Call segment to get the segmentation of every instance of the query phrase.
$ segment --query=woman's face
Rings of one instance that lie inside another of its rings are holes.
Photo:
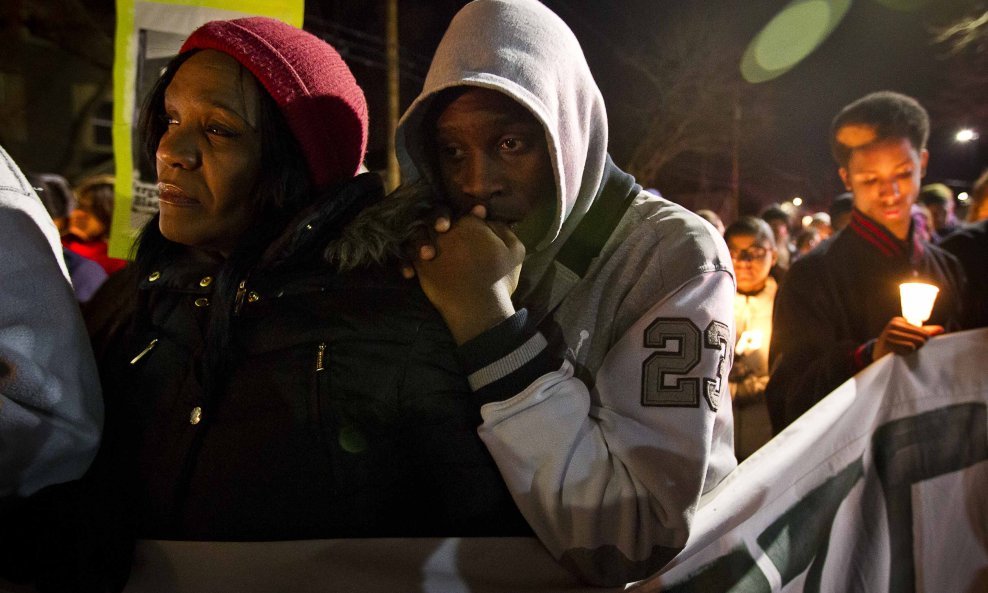
[[[256,81],[235,59],[221,52],[205,50],[193,55],[181,65],[165,91],[164,112],[168,125],[155,153],[160,193],[160,230],[165,237],[178,243],[229,255],[250,224],[250,203],[261,165],[261,142],[257,124],[260,110],[259,91]]]
[[[758,241],[754,235],[734,234],[726,241],[730,252],[735,271],[738,292],[749,294],[757,292],[764,288],[771,269],[777,258],[775,250],[765,241]]]
[[[71,212],[68,221],[68,229],[69,233],[85,241],[106,240],[108,236],[108,229],[97,216],[82,208],[77,208]]]

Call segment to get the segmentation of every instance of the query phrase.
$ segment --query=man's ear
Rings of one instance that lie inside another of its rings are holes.
[[[840,177],[847,191],[851,191],[851,186],[849,180],[849,175],[847,169],[844,167],[839,167],[839,173]],[[925,160],[924,162],[924,171],[925,169]]]
[[[926,176],[927,165],[929,157],[929,152],[927,149],[923,149],[920,153],[920,157],[921,173],[920,177],[922,178]]]

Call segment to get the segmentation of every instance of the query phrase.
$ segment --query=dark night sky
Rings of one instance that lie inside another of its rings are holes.
[[[835,30],[810,56],[789,72],[763,85],[763,89],[750,87],[745,92],[756,92],[770,103],[766,106],[775,124],[767,129],[742,130],[747,139],[742,153],[742,177],[749,171],[784,171],[801,181],[791,181],[791,187],[779,190],[778,202],[798,194],[817,200],[817,206],[824,208],[831,197],[842,190],[826,144],[830,119],[845,104],[873,90],[892,89],[920,98],[928,107],[940,83],[943,66],[936,58],[939,50],[930,45],[932,24],[968,12],[979,5],[975,0],[932,0],[926,7],[914,12],[892,11],[877,0],[851,0],[851,7]],[[611,120],[611,150],[620,163],[636,141],[634,119],[623,108],[631,96],[644,92],[633,69],[614,58],[620,47],[634,48],[635,44],[685,25],[684,20],[693,17],[684,0],[624,0],[611,2],[543,0],[567,22],[579,38],[606,100]],[[463,2],[454,0],[426,3],[406,0],[400,4],[402,46],[426,60],[430,57],[446,24]],[[935,118],[928,180],[972,180],[985,162],[986,137],[981,138],[981,155],[973,154],[977,146],[960,146],[947,139],[954,131],[938,127]],[[731,0],[705,3],[710,10],[726,10],[731,16],[731,31],[723,32],[738,44],[745,44],[788,2],[779,0]],[[405,107],[419,90],[415,80],[403,79],[402,102]],[[310,1],[307,15],[322,10],[325,18],[341,18],[340,7],[348,2],[333,3],[337,8],[327,12]],[[779,181],[773,187],[786,188],[787,181]],[[375,18],[380,18],[383,8],[378,8]]]
[[[988,122],[981,121],[981,141],[963,146],[951,141],[957,125],[937,116],[935,96],[945,83],[946,62],[936,59],[944,50],[931,46],[931,27],[988,8],[987,0],[849,0],[851,7],[833,33],[809,57],[781,77],[760,85],[743,87],[746,96],[757,97],[771,117],[771,126],[742,128],[743,146],[741,153],[742,188],[764,184],[772,194],[757,197],[780,201],[801,193],[822,209],[841,188],[827,147],[828,123],[840,107],[872,90],[893,89],[918,97],[934,114],[929,181],[946,180],[971,181],[988,162]],[[712,21],[708,30],[741,48],[790,0],[542,0],[568,23],[579,39],[607,103],[611,125],[611,151],[619,163],[628,158],[642,126],[629,106],[647,105],[652,91],[640,83],[640,74],[621,60],[619,54],[651,43],[659,47],[675,32],[690,28],[698,5],[713,15],[720,11],[728,15],[727,26]],[[385,0],[306,0],[305,28],[337,36],[331,41],[347,55],[339,40],[350,45],[348,59],[372,106],[370,166],[382,167],[388,131],[383,57]],[[447,23],[466,0],[399,0],[400,32],[404,68],[401,103],[405,108],[418,93],[425,70]],[[113,0],[81,0],[93,16],[112,30]],[[882,3],[896,2],[926,2],[925,7],[913,12],[894,11]],[[975,92],[974,102],[988,103],[987,88]],[[817,2],[838,2],[842,0],[813,0]]]
[[[842,190],[827,144],[830,119],[842,106],[871,91],[889,89],[915,96],[929,108],[941,79],[943,64],[936,57],[943,52],[930,44],[932,23],[964,13],[977,3],[965,0],[939,0],[916,12],[894,11],[874,0],[855,0],[837,28],[809,57],[781,77],[762,84],[764,90],[748,86],[746,91],[768,95],[775,125],[767,129],[743,130],[749,142],[742,156],[742,175],[746,160],[808,179],[823,200]],[[564,0],[546,0],[568,22],[580,38],[595,73],[607,72],[608,76],[597,75],[615,123],[622,121],[614,106],[620,104],[621,94],[633,89],[633,75],[613,66],[591,41],[598,35],[647,35],[689,17],[681,2],[641,1],[619,3],[626,9],[621,15],[604,3],[583,3]],[[985,137],[981,142],[981,155],[972,154],[977,147],[956,145],[952,140],[953,129],[939,128],[934,117],[928,180],[956,179],[971,180],[985,163]],[[714,3],[737,17],[737,25],[731,33],[746,44],[788,1],[747,0]],[[612,151],[619,155],[633,138],[634,129],[618,125],[612,136]],[[792,188],[792,195],[807,193],[797,185]]]

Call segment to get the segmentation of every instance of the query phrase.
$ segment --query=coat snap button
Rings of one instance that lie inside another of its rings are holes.
[[[148,277],[148,281],[150,282],[154,282],[158,280],[161,276],[160,272],[157,271],[153,271]]]
[[[199,308],[206,307],[209,305],[209,299],[204,297],[202,297],[195,299],[194,304],[194,305]]]
[[[211,276],[205,276],[200,280],[199,285],[202,287],[207,287],[212,283],[213,279]]]
[[[199,424],[201,420],[202,411],[200,406],[195,406],[192,410],[190,414],[190,424],[195,425]]]

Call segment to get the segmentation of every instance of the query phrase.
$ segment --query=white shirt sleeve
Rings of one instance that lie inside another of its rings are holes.
[[[511,399],[483,405],[480,435],[497,463],[518,506],[544,544],[563,563],[593,583],[613,585],[641,579],[662,568],[686,543],[693,514],[702,493],[714,487],[734,466],[732,414],[727,379],[732,360],[734,284],[729,273],[718,271],[700,274],[648,310],[612,345],[596,375],[593,390],[574,376],[572,365],[566,361],[558,371],[545,374]]]

